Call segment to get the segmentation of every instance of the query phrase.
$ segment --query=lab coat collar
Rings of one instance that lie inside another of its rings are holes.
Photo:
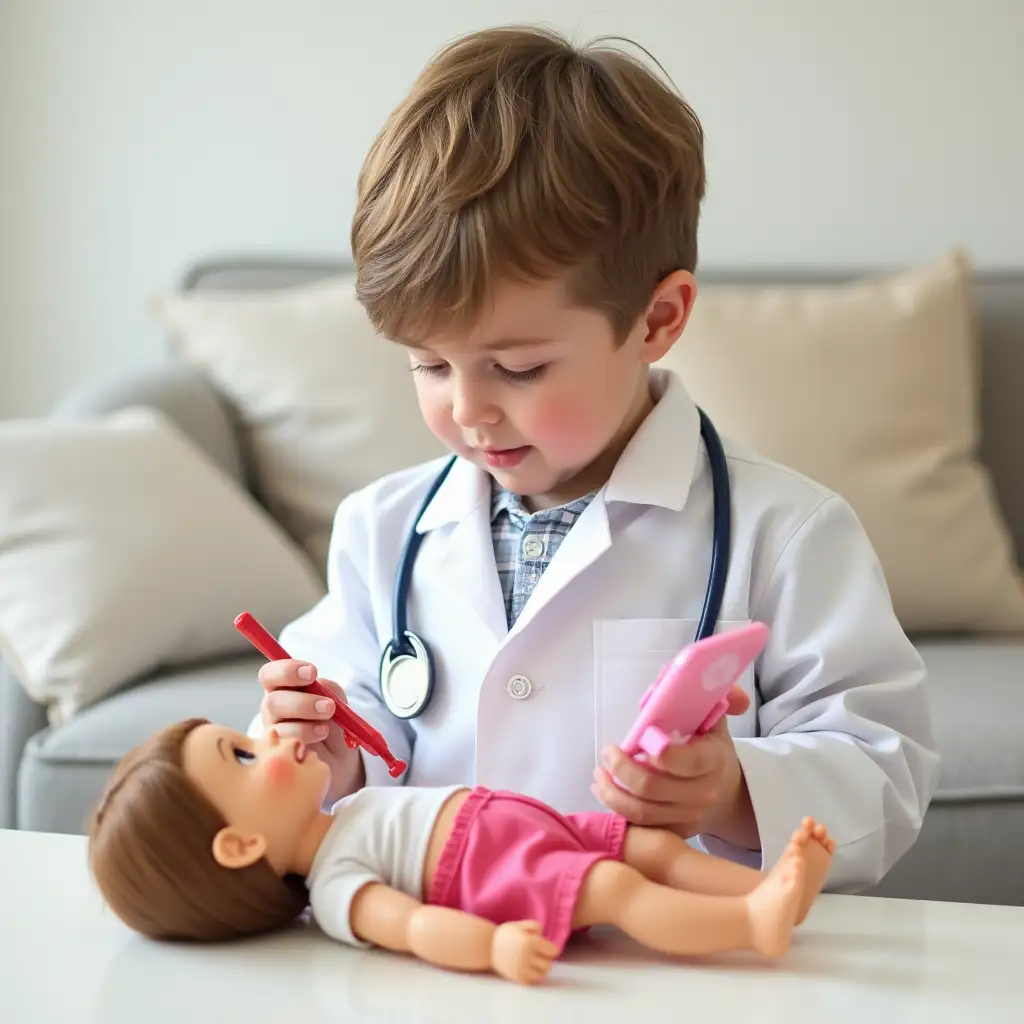
[[[697,407],[674,372],[655,367],[651,372],[651,387],[656,404],[637,430],[617,462],[605,490],[605,502],[656,506],[679,512],[686,502],[695,472],[700,448],[700,421]]]
[[[656,368],[651,370],[651,387],[657,403],[638,429],[620,457],[605,488],[604,501],[657,506],[679,511],[685,503],[694,474],[699,448],[699,413],[675,372]],[[492,496],[491,476],[467,460],[459,458],[418,521],[418,532],[425,533],[444,525],[462,521],[484,505],[489,519]]]
[[[418,533],[427,533],[439,527],[464,520],[483,505],[487,506],[487,515],[490,519],[491,477],[467,460],[459,457],[435,495],[420,517],[417,527]]]

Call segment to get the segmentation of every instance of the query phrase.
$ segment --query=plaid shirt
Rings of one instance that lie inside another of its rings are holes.
[[[504,594],[508,627],[512,626],[564,538],[595,495],[596,491],[563,505],[531,514],[523,508],[518,496],[493,485],[491,517],[495,561]]]

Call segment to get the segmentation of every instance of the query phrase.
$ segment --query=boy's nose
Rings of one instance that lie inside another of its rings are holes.
[[[496,423],[500,418],[500,410],[489,401],[487,395],[478,389],[456,386],[452,398],[452,417],[455,423],[464,428],[469,428],[486,423]]]

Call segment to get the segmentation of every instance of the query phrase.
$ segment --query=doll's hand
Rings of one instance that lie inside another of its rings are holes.
[[[659,755],[641,763],[626,755],[617,746],[603,750],[604,766],[596,769],[592,792],[610,809],[637,825],[669,827],[686,837],[709,831],[730,839],[742,834],[745,838],[754,826],[744,779],[724,715],[709,732],[684,745],[672,744]],[[749,708],[750,698],[736,686],[729,694],[728,714],[741,714]]]
[[[518,921],[504,923],[496,928],[492,940],[492,966],[496,973],[509,980],[523,984],[536,984],[548,974],[558,951],[556,946],[544,937],[539,924],[533,921]]]
[[[343,689],[332,681],[317,677],[315,667],[296,659],[283,659],[264,663],[259,670],[259,680],[265,691],[260,711],[263,728],[275,727],[282,738],[295,737],[308,746],[313,746],[322,760],[330,764],[332,777],[331,796],[339,797],[362,783],[355,778],[361,772],[362,762],[359,750],[347,746],[342,729],[331,720],[335,710],[335,702],[317,695],[298,692],[314,679],[335,694],[337,701],[347,703]],[[299,674],[302,669],[311,669],[310,679]]]

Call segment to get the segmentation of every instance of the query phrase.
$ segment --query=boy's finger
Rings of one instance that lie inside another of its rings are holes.
[[[666,775],[651,773],[642,766],[633,766],[632,772],[628,763],[607,769],[599,767],[594,772],[595,781],[606,778],[610,784],[643,801],[664,804],[678,804],[685,791],[685,782]]]
[[[726,750],[723,746],[721,732],[728,728],[723,717],[708,734],[694,737],[687,743],[673,743],[656,757],[650,760],[651,767],[677,777],[694,779],[717,774],[721,771],[725,763]]]
[[[751,703],[750,697],[740,686],[733,686],[727,695],[728,705],[726,714],[731,716],[744,714],[749,708]],[[724,718],[719,721],[724,722]]]
[[[605,766],[632,790],[640,795],[646,795],[647,787],[654,786],[658,779],[694,780],[714,773],[723,759],[719,744],[703,736],[686,744],[672,744],[659,755],[641,763],[628,756],[616,747],[610,747],[603,751],[602,760]]]
[[[655,802],[637,797],[624,791],[614,783],[606,773],[599,770],[591,790],[600,802],[612,812],[619,814],[634,824],[646,826],[666,826],[679,827],[698,820],[698,815],[681,808],[676,804]]]
[[[603,753],[602,760],[603,768],[625,788],[635,795],[646,799],[668,801],[672,800],[672,783],[678,785],[678,781],[662,770],[647,764],[639,764],[616,747],[609,747]]]
[[[659,755],[651,760],[651,768],[679,778],[692,780],[719,773],[724,763],[724,753],[720,741],[714,734],[719,727],[724,728],[724,717],[709,734],[691,740],[685,744],[672,744]]]
[[[674,807],[680,817],[699,816],[714,803],[719,793],[718,778],[685,779],[650,773],[631,779],[624,778],[627,773],[625,767],[611,771],[598,768],[594,773],[595,782],[604,782],[620,791],[624,790],[632,797],[642,802]],[[647,769],[642,766],[633,766],[643,772]]]
[[[288,721],[275,723],[273,727],[281,739],[295,738],[304,744],[309,745],[323,741],[329,733],[329,727],[325,724],[306,722],[293,722]]]
[[[288,689],[280,689],[268,693],[264,699],[264,706],[273,722],[293,720],[325,721],[330,719],[336,707],[333,700]]]
[[[316,667],[308,663],[292,659],[268,662],[262,665],[258,674],[258,679],[265,690],[270,691],[280,688],[299,688],[307,686],[317,678]]]

